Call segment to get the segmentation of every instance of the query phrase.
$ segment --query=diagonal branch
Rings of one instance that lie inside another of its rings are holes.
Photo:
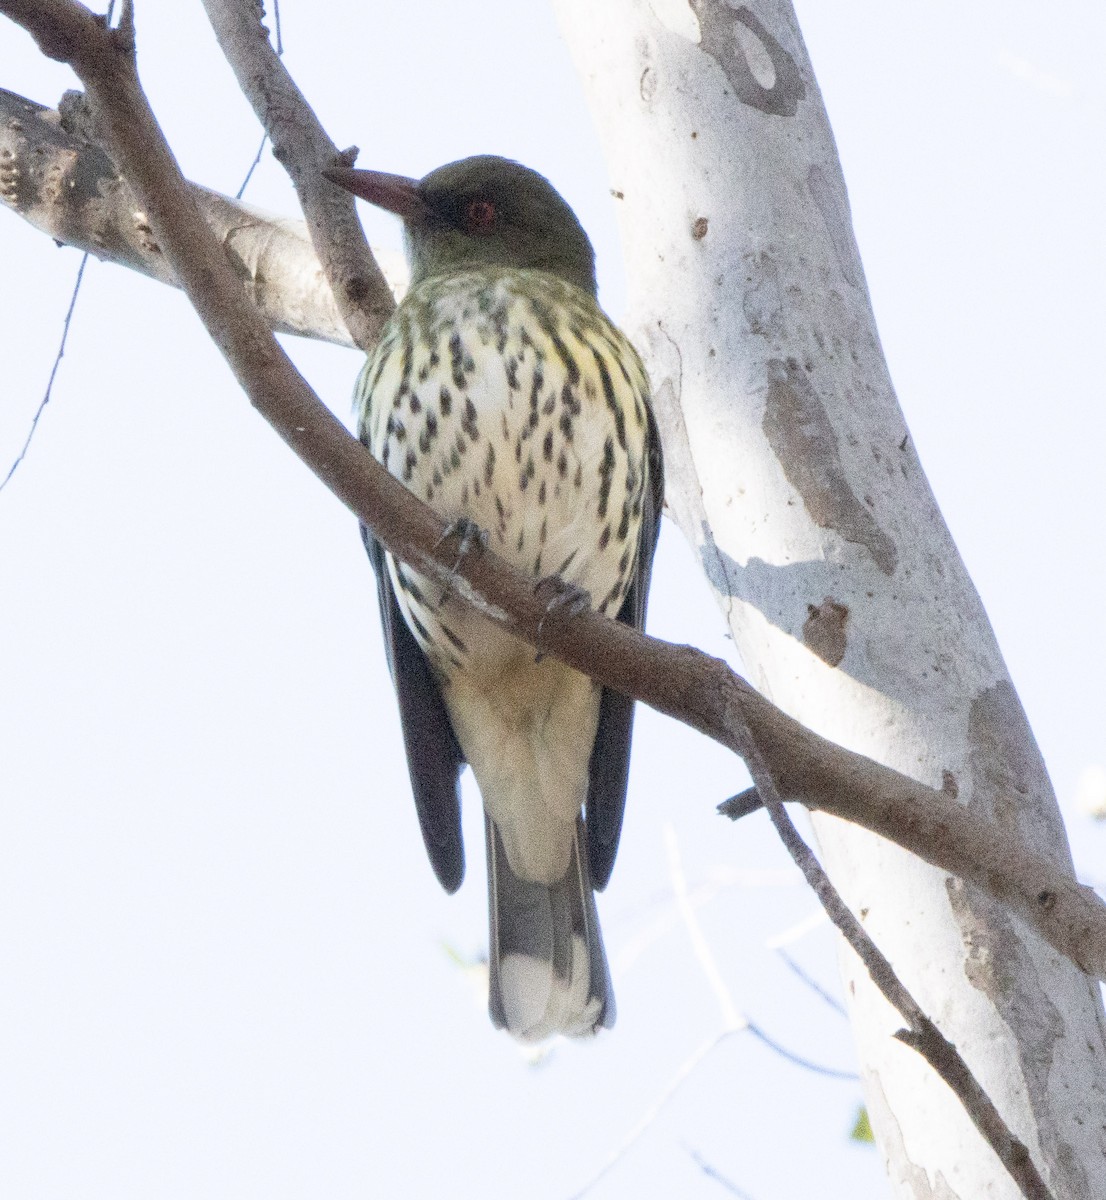
[[[468,555],[460,564],[443,522],[368,455],[315,396],[273,338],[265,318],[250,304],[237,272],[209,230],[190,186],[182,179],[138,84],[129,23],[112,32],[75,0],[0,0],[0,13],[19,21],[48,52],[70,60],[97,106],[113,157],[123,168],[163,255],[257,410],[335,495],[366,523],[391,553],[466,597],[480,611],[541,650],[691,726],[745,758],[754,746],[771,772],[778,794],[862,825],[995,895],[1087,973],[1106,979],[1106,904],[1056,864],[1031,852],[1015,836],[954,802],[945,794],[820,737],[782,712],[722,663],[690,647],[663,643],[590,611],[571,617],[562,607],[551,612],[540,589],[489,552]]]
[[[771,774],[755,746],[746,760],[771,819],[782,841],[823,905],[828,915],[860,958],[874,983],[908,1024],[894,1036],[920,1054],[953,1091],[979,1131],[1011,1175],[1027,1200],[1053,1200],[1026,1147],[1013,1133],[960,1054],[925,1013],[895,973],[892,966],[851,912],[788,816]]]
[[[288,172],[305,215],[311,239],[355,344],[368,352],[377,342],[382,328],[395,306],[391,294],[367,243],[355,211],[354,197],[328,184],[320,173],[339,159],[351,166],[357,149],[340,154],[315,115],[271,43],[262,21],[262,5],[253,0],[202,0],[222,51],[272,144],[274,155]]]
[[[4,490],[11,481],[28,454],[39,423],[51,399],[54,384],[64,355],[78,296],[80,292],[88,257],[87,253],[82,256],[75,280],[69,305],[63,320],[61,336],[44,393],[32,418],[22,446],[5,475],[0,480],[0,493]]]
[[[178,279],[152,232],[142,206],[105,151],[72,128],[73,103],[55,111],[0,88],[0,202],[54,240],[141,272],[163,283],[179,286]],[[228,255],[251,300],[273,330],[351,346],[352,342],[302,222],[274,216],[192,183],[193,198],[213,234]]]
[[[130,182],[169,264],[254,405],[329,488],[368,524],[391,552],[464,595],[477,609],[546,652],[707,732],[746,758],[759,792],[783,840],[885,994],[902,1012],[910,1027],[899,1037],[924,1055],[959,1096],[978,1127],[1030,1200],[1047,1200],[1048,1193],[1023,1145],[1014,1138],[955,1050],[918,1007],[841,901],[786,817],[782,804],[793,745],[782,755],[770,736],[787,719],[775,709],[768,715],[754,692],[721,664],[686,647],[669,646],[641,636],[594,613],[570,618],[543,602],[540,589],[485,551],[458,564],[441,520],[371,458],[318,401],[274,339],[265,321],[250,303],[223,250],[213,238],[163,138],[139,84],[135,64],[133,5],[125,0],[116,30],[72,0],[0,0],[0,10],[32,32],[44,53],[70,63],[86,85],[112,156]],[[827,744],[829,756],[846,760],[861,773],[878,766]]]

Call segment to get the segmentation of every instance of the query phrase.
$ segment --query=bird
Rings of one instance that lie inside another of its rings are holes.
[[[635,349],[598,306],[593,247],[573,210],[543,175],[509,159],[482,154],[447,164],[418,179],[343,166],[323,172],[334,184],[401,218],[411,283],[359,375],[354,398],[360,439],[377,460],[442,517],[478,535],[510,564],[634,628],[642,629],[663,500],[663,464],[647,374]],[[386,650],[397,696],[416,810],[430,863],[447,893],[460,887],[465,867],[458,780],[465,763],[472,767],[484,807],[489,900],[489,1011],[493,1024],[524,1042],[589,1035],[614,1023],[615,1003],[593,894],[609,882],[623,825],[634,702],[534,649],[386,552],[364,525],[362,536],[375,572]]]

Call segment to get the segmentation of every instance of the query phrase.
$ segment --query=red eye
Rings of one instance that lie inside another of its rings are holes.
[[[466,223],[469,228],[476,231],[482,231],[494,224],[497,215],[494,203],[486,199],[477,199],[469,202],[465,211]]]

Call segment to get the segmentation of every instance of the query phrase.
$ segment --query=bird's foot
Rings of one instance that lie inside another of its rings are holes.
[[[457,540],[457,555],[450,572],[451,577],[455,576],[467,556],[474,552],[482,553],[487,549],[489,542],[488,532],[466,517],[460,517],[450,521],[435,545],[435,550],[448,541]],[[448,585],[439,600],[439,605],[444,604],[452,593],[452,586]]]
[[[589,592],[575,584],[566,581],[559,576],[548,576],[537,581],[534,586],[534,593],[545,602],[545,611],[539,622],[537,631],[539,644],[535,662],[540,662],[544,656],[540,646],[545,620],[554,613],[562,613],[568,617],[575,617],[592,607],[592,600]]]

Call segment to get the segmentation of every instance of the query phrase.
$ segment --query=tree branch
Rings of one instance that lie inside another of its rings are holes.
[[[75,0],[0,0],[0,13],[17,21],[52,51],[62,45],[96,105],[115,160],[121,165],[164,257],[257,410],[332,492],[367,525],[391,553],[464,597],[482,613],[544,652],[688,725],[746,758],[755,747],[771,772],[778,794],[859,824],[907,848],[929,862],[978,885],[1003,902],[1087,973],[1106,979],[1106,904],[1050,861],[1031,852],[1015,836],[954,802],[945,794],[818,736],[779,710],[721,662],[690,647],[663,643],[591,611],[571,616],[562,607],[550,610],[545,590],[489,552],[467,555],[460,564],[441,519],[381,467],[318,400],[272,337],[266,321],[248,301],[242,282],[200,214],[194,190],[182,179],[139,86],[127,26],[113,32]]]
[[[378,342],[380,332],[395,307],[393,297],[369,247],[356,214],[353,196],[327,183],[320,172],[338,161],[349,167],[357,156],[356,147],[339,153],[273,47],[262,21],[262,5],[251,0],[202,0],[220,47],[272,144],[274,155],[289,174],[306,218],[311,239],[355,344],[367,352]]]
[[[0,88],[0,202],[50,237],[173,286],[181,286],[154,236],[142,206],[105,151],[71,127],[76,104],[63,104],[61,113]],[[345,345],[354,344],[312,247],[304,222],[277,217],[192,183],[192,195],[211,232],[228,255],[251,300],[273,330]]]
[[[876,986],[907,1022],[908,1028],[896,1032],[895,1037],[921,1055],[952,1090],[975,1125],[1028,1200],[1053,1200],[1026,1147],[1013,1133],[954,1045],[948,1041],[919,1005],[895,973],[891,965],[848,908],[819,863],[791,822],[764,762],[755,749],[747,761],[772,822],[788,850],[836,926],[860,958]]]
[[[543,601],[540,588],[485,551],[458,564],[449,548],[442,521],[375,462],[318,401],[277,344],[262,317],[250,303],[222,248],[213,238],[154,120],[136,74],[132,3],[124,0],[119,27],[113,31],[74,0],[0,0],[0,11],[29,29],[47,55],[68,61],[85,83],[113,157],[130,181],[166,259],[255,406],[313,470],[374,532],[391,552],[464,595],[477,609],[548,653],[701,729],[744,756],[780,836],[882,991],[909,1023],[900,1039],[922,1053],[958,1096],[982,1133],[1030,1200],[1047,1200],[1049,1194],[1025,1148],[1011,1133],[960,1057],[913,1000],[837,894],[785,814],[782,798],[797,781],[806,784],[797,794],[812,803],[821,795],[827,811],[841,811],[848,786],[826,798],[826,758],[850,765],[859,779],[882,773],[887,790],[912,791],[917,784],[826,743],[813,777],[792,736],[782,749],[776,742],[789,722],[721,664],[686,647],[669,646],[641,636],[594,613],[571,617]],[[1056,891],[1041,891],[1029,912],[1051,915],[1062,902]],[[979,847],[996,840],[996,830],[988,824]],[[815,736],[802,729],[800,740],[810,748]],[[1039,861],[1036,866],[1056,879],[1060,874]],[[916,837],[918,820],[902,827]]]

